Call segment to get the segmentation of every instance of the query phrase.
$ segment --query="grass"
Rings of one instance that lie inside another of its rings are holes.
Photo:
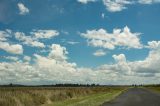
[[[156,87],[146,87],[147,89],[160,93],[160,87],[158,86]]]
[[[124,87],[1,87],[0,90],[0,106],[97,106],[101,104],[106,101],[108,101],[112,99],[116,96],[120,94],[124,89],[127,89]]]
[[[66,100],[62,102],[56,102],[48,106],[98,106],[105,102],[109,101],[117,96],[122,92],[120,91],[113,91],[111,92],[107,93],[109,92],[98,93],[94,94],[81,97],[69,99],[70,100]]]

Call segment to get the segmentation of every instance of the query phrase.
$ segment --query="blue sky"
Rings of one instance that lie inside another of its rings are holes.
[[[86,83],[115,84],[149,83],[158,83],[160,75],[160,67],[154,67],[160,60],[157,56],[160,55],[160,35],[160,13],[159,15],[160,7],[160,0],[63,0],[63,2],[59,0],[0,0],[0,56],[1,83],[7,83],[38,84],[61,83]],[[21,65],[22,69],[14,67],[16,65]],[[64,73],[69,76],[65,78],[65,74],[59,74]],[[137,78],[138,82],[133,79]],[[129,79],[129,82],[125,81]],[[23,67],[28,67],[24,69],[23,68]],[[157,82],[154,81],[156,78]],[[20,71],[24,70],[24,72]]]

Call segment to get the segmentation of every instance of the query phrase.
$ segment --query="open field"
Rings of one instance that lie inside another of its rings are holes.
[[[125,87],[1,87],[0,90],[0,106],[97,106],[103,103],[112,99],[118,95],[127,88]]]
[[[150,87],[146,87],[146,88],[155,92],[160,93],[160,86],[148,86]]]

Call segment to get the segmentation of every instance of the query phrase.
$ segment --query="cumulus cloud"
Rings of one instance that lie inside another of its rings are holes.
[[[115,47],[133,48],[139,49],[142,48],[142,45],[139,38],[140,33],[132,33],[128,27],[127,26],[125,27],[121,30],[122,29],[115,29],[114,28],[113,33],[108,33],[107,30],[103,29],[95,30],[87,30],[87,32],[85,33],[81,33],[81,36],[87,39],[88,44],[94,47],[100,47],[110,49],[112,50],[116,48]]]
[[[149,41],[147,46],[146,47],[151,49],[155,49],[159,47],[160,47],[160,41]]]
[[[48,39],[59,35],[59,32],[55,30],[36,30],[33,32],[30,33],[35,36],[37,38],[47,38]]]
[[[19,3],[17,4],[20,12],[19,14],[21,15],[25,15],[29,13],[29,9],[26,7],[25,6],[23,3]]]
[[[142,4],[151,4],[156,3],[160,3],[160,0],[139,0],[138,2]]]
[[[119,12],[123,10],[128,9],[126,8],[130,5],[143,4],[147,4],[160,3],[160,0],[102,0],[102,1],[106,8],[109,12]],[[76,1],[80,2],[84,4],[87,4],[89,2],[95,2],[99,0],[78,0]]]
[[[137,72],[137,75],[144,76],[150,76],[154,77],[156,73],[157,75],[159,72],[160,74],[159,69],[160,68],[158,64],[160,62],[160,58],[158,57],[159,53],[159,50],[153,50],[152,52],[151,50],[148,56],[145,60],[141,61],[130,62],[129,64],[132,69],[136,74]]]
[[[59,32],[55,30],[35,30],[29,33],[29,35],[25,34],[27,33],[21,32],[14,32],[11,30],[7,29],[3,31],[0,31],[0,41],[3,42],[7,42],[9,38],[13,37],[19,41],[21,41],[23,44],[34,47],[45,48],[45,44],[42,42],[39,41],[42,39],[49,39],[59,35]]]
[[[14,34],[16,39],[23,42],[23,44],[25,44],[29,46],[36,47],[44,48],[45,46],[46,45],[38,40],[41,39],[50,39],[51,38],[59,35],[59,32],[55,30],[34,30],[34,31],[29,33],[31,34],[27,36],[25,33],[21,32],[15,32]]]
[[[51,52],[49,53],[49,57],[52,58],[59,60],[63,60],[67,59],[66,53],[67,55],[68,53],[65,47],[62,47],[58,44],[52,44],[51,48]]]
[[[59,58],[60,57],[64,57],[66,51],[65,48],[57,44],[52,44],[52,47],[50,53],[49,52],[48,56],[43,56],[36,54],[34,54],[34,64],[30,64],[25,62],[11,62],[9,63],[5,62],[1,62],[0,65],[0,78],[1,83],[8,83],[12,82],[13,83],[32,84],[36,84],[61,83],[85,83],[83,84],[91,83],[106,83],[106,80],[111,81],[113,81],[113,79],[109,79],[109,77],[114,78],[116,77],[116,75],[113,71],[113,73],[108,73],[112,71],[106,70],[95,70],[88,68],[78,68],[76,64],[77,63],[71,63],[66,60],[66,58],[60,59]],[[53,49],[55,54],[53,57],[49,55],[52,54]],[[55,53],[59,53],[62,55],[57,54]]]
[[[7,52],[14,54],[23,54],[23,49],[22,45],[18,44],[10,44],[7,42],[0,42],[0,49],[2,49]]]
[[[3,58],[14,61],[18,61],[19,58],[14,56],[6,56]]]
[[[144,60],[132,61],[128,61],[126,58],[125,54],[120,54],[114,55],[112,56],[115,61],[115,63],[102,65],[95,68],[90,68],[78,67],[76,63],[72,62],[68,62],[67,57],[68,52],[67,52],[66,48],[58,44],[52,44],[50,51],[47,56],[43,56],[38,54],[34,54],[33,58],[34,62],[35,63],[31,64],[28,62],[18,61],[8,62],[10,63],[4,62],[0,62],[0,78],[1,83],[7,83],[14,82],[12,83],[33,84],[43,84],[64,83],[81,83],[85,84],[89,83],[110,84],[128,84],[139,83],[137,84],[144,83],[155,83],[159,81],[158,79],[160,74],[160,65],[159,67],[160,59],[160,46],[156,46],[156,48],[152,49],[150,49],[150,51],[148,55]],[[29,58],[25,56],[26,60],[31,60],[26,58]]]
[[[112,57],[118,62],[126,62],[126,58],[124,54],[120,54],[118,55],[113,55]]]
[[[0,31],[0,41],[7,41],[7,38],[11,37],[11,30],[7,29],[4,31]]]
[[[132,4],[132,1],[126,0],[103,0],[104,5],[105,5],[107,10],[111,12],[114,12],[121,11],[127,8],[126,5],[131,4]]]
[[[89,2],[94,2],[98,0],[76,0],[79,2],[83,4],[87,4]]]
[[[145,81],[146,80],[159,75],[160,71],[160,69],[159,71],[160,66],[158,65],[160,61],[159,54],[160,56],[160,46],[155,49],[151,49],[148,55],[144,60],[132,61],[127,61],[127,60],[124,54],[114,55],[112,56],[114,59],[116,63],[114,64],[109,64],[111,65],[105,64],[99,67],[104,70],[111,70],[117,73],[118,73],[118,75],[122,76],[126,76],[126,75],[131,78],[136,77],[144,77]]]
[[[96,51],[92,54],[95,56],[102,56],[106,55],[106,52],[104,50],[100,49]]]
[[[31,57],[29,56],[24,56],[23,60],[24,58],[24,61],[30,62],[31,61]]]
[[[21,41],[25,44],[33,47],[37,47],[44,48],[45,47],[44,43],[38,41],[30,36],[26,36],[23,32],[16,32],[15,34],[15,38],[20,41]]]

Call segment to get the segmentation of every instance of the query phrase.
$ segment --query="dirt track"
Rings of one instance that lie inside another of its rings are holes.
[[[148,90],[141,88],[132,88],[127,91],[123,93],[115,99],[109,102],[104,103],[102,106],[160,106],[160,94],[158,94],[154,92],[152,92]]]

